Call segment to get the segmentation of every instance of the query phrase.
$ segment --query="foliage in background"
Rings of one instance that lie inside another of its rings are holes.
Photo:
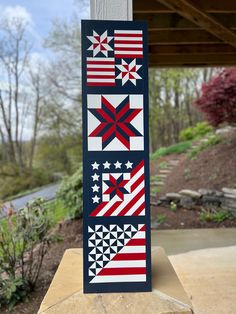
[[[189,127],[185,129],[183,129],[180,133],[180,140],[183,141],[193,140],[197,138],[199,138],[213,131],[213,128],[208,123],[203,121],[204,122],[199,122],[193,127]]]
[[[61,200],[64,205],[68,210],[69,212],[70,218],[74,219],[77,218],[81,218],[83,211],[83,199],[82,201],[83,193],[83,183],[82,166],[80,166],[80,168],[70,177],[65,178],[61,184],[57,194],[58,199]]]
[[[40,169],[34,169],[30,172],[25,170],[22,174],[14,165],[8,163],[2,167],[2,171],[7,174],[4,176],[0,176],[0,199],[5,199],[10,196],[18,194],[23,191],[30,190],[40,186],[48,184],[52,179],[47,171]]]
[[[185,152],[190,148],[192,144],[191,141],[184,141],[186,142],[181,142],[177,144],[167,147],[163,147],[158,149],[157,151],[152,154],[150,158],[153,160],[157,159],[163,156],[165,156],[171,154],[180,154]]]
[[[210,147],[214,146],[218,144],[222,141],[222,138],[220,136],[214,135],[210,137],[206,140],[207,141],[201,143],[198,147],[192,149],[188,154],[189,157],[192,158],[196,157],[197,154],[206,149]]]
[[[23,208],[15,214],[10,210],[5,224],[1,223],[0,226],[0,306],[6,304],[11,307],[23,299],[29,292],[33,290],[38,279],[44,257],[47,251],[49,241],[47,234],[51,224],[48,214],[44,207],[44,199],[38,199],[29,203]]]
[[[226,68],[220,72],[217,76],[213,77],[208,83],[203,84],[202,89],[202,93],[200,97],[196,100],[195,104],[198,109],[204,113],[206,118],[212,126],[217,126],[225,122],[231,124],[236,124],[236,68]]]

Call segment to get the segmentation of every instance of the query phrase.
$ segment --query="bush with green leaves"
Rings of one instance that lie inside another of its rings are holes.
[[[60,199],[68,210],[70,219],[82,218],[83,206],[83,183],[82,166],[80,166],[78,170],[71,176],[64,179],[61,184],[57,194],[58,199]]]
[[[218,144],[222,141],[222,138],[220,136],[216,135],[212,135],[212,136],[208,138],[209,139],[199,145],[198,147],[194,148],[188,153],[188,157],[193,158],[194,158],[198,155],[197,154],[204,150],[209,148]]]
[[[181,142],[170,146],[168,147],[162,147],[160,148],[149,157],[153,160],[155,160],[163,156],[169,155],[172,154],[180,154],[186,152],[192,145],[191,141],[184,141],[186,142]]]
[[[5,305],[12,307],[18,302],[22,300],[30,292],[34,289],[38,279],[42,265],[43,260],[49,244],[48,231],[51,225],[50,219],[48,213],[44,207],[44,199],[37,199],[31,202],[30,202],[16,213],[13,212],[13,209],[9,209],[7,217],[0,222],[0,306]]]
[[[193,140],[197,138],[203,137],[204,135],[208,134],[213,131],[213,127],[211,126],[206,122],[200,122],[196,124],[197,125],[193,127],[189,127],[185,129],[183,129],[180,133],[180,140],[182,141],[186,141]]]

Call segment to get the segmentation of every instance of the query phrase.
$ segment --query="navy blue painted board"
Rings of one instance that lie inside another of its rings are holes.
[[[143,22],[111,21],[83,20],[82,25],[82,91],[83,113],[83,173],[84,191],[83,198],[84,220],[84,293],[151,291],[151,254],[150,231],[150,197],[149,166],[148,111],[148,74],[147,51],[147,24]]]

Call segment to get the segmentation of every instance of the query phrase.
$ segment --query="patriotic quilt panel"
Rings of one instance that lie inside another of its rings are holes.
[[[147,25],[143,22],[109,21],[100,21],[91,20],[82,22],[82,87],[83,121],[83,216],[84,250],[84,293],[151,291],[151,254],[150,231],[149,158],[148,119]]]

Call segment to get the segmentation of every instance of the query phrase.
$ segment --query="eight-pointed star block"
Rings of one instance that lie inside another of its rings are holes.
[[[89,95],[87,96],[88,120],[88,127],[87,131],[88,139],[88,151],[144,151],[144,131],[143,108],[143,95],[95,95]]]

